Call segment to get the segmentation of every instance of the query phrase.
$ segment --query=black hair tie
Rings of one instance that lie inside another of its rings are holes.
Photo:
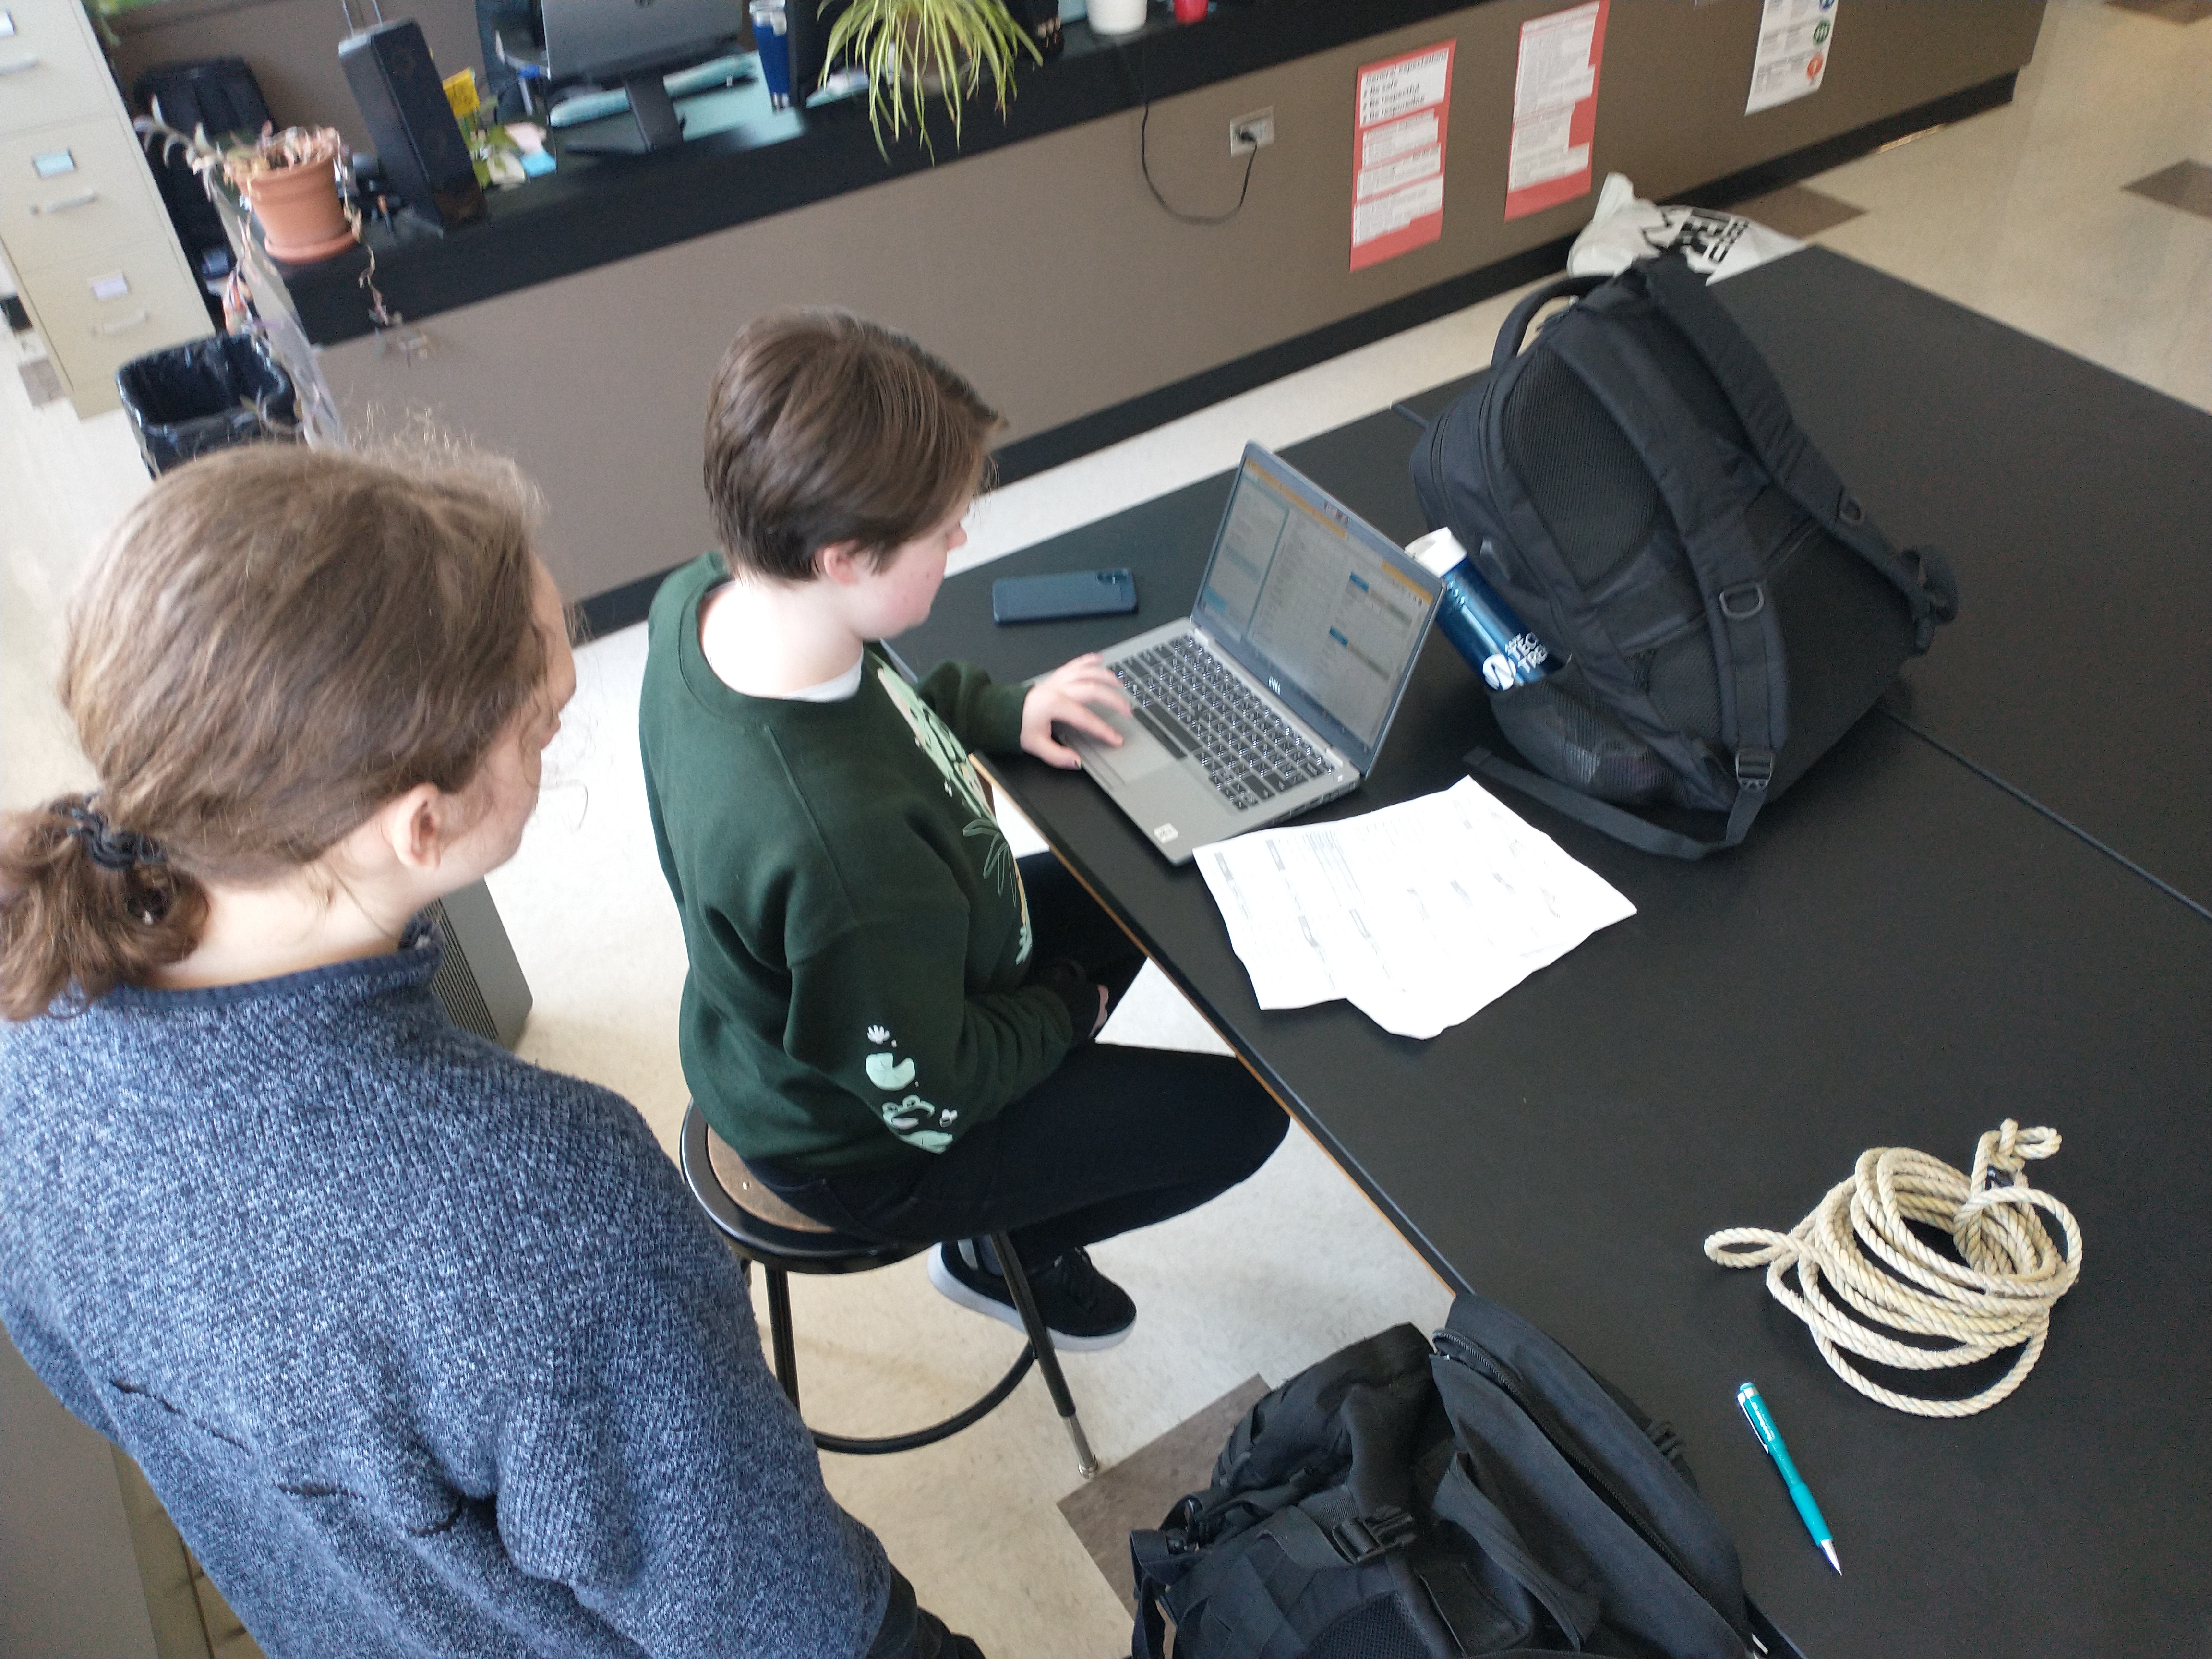
[[[98,810],[88,805],[74,805],[62,810],[70,822],[67,833],[82,842],[93,861],[101,868],[122,873],[141,865],[165,864],[167,856],[153,841],[136,832],[118,829]]]

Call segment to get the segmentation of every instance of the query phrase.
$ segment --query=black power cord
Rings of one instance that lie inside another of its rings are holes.
[[[1149,191],[1161,208],[1179,222],[1199,225],[1220,225],[1236,217],[1245,203],[1258,150],[1256,142],[1249,153],[1237,201],[1229,211],[1214,216],[1194,215],[1178,210],[1166,200],[1150,173],[1146,137],[1152,104],[1146,102],[1140,123],[1140,167]],[[1241,130],[1238,136],[1249,137],[1249,131]]]
[[[1217,215],[1198,215],[1180,210],[1165,198],[1149,171],[1148,131],[1152,102],[1144,83],[1140,62],[1133,58],[1129,50],[1116,43],[1116,50],[1131,75],[1133,85],[1143,106],[1139,133],[1139,167],[1149,192],[1161,209],[1180,222],[1205,226],[1224,224],[1237,216],[1247,198],[1259,146],[1254,140],[1237,203],[1228,211]],[[1249,140],[1255,139],[1249,129],[1239,128],[1235,136]]]

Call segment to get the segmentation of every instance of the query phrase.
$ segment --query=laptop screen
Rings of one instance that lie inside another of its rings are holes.
[[[1437,578],[1306,479],[1255,445],[1247,446],[1191,619],[1364,771],[1369,770],[1426,633],[1441,586]]]

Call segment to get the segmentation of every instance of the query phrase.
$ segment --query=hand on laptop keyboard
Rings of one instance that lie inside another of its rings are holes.
[[[1104,665],[1101,654],[1094,653],[1078,657],[1032,684],[1022,710],[1021,747],[1054,766],[1074,769],[1081,765],[1080,755],[1053,736],[1054,723],[1066,726],[1112,748],[1122,744],[1121,736],[1095,709],[1100,706],[1127,715],[1131,710],[1114,672]]]
[[[1133,716],[1178,757],[1188,756],[1201,766],[1217,793],[1242,811],[1329,772],[1329,763],[1190,635],[1186,635],[1121,661],[1112,671],[1127,693]]]

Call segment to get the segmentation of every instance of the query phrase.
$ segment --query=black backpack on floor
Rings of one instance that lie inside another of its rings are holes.
[[[1131,1534],[1139,1607],[1135,1653],[1160,1659],[1165,1618],[1175,1622],[1174,1659],[1379,1659],[1382,1656],[1589,1654],[1675,1659],[1737,1659],[1758,1650],[1735,1547],[1698,1493],[1675,1436],[1523,1320],[1476,1295],[1459,1297],[1434,1346],[1404,1324],[1348,1347],[1263,1397],[1230,1437],[1208,1489],[1182,1499],[1158,1530]]]
[[[1468,764],[1635,847],[1688,859],[1741,842],[1756,813],[1843,735],[1958,607],[1948,563],[1931,547],[1895,550],[1803,434],[1764,359],[1679,256],[1668,255],[1609,277],[1565,278],[1536,290],[1516,307],[1498,336],[1491,374],[1430,425],[1411,458],[1414,487],[1431,527],[1449,526],[1479,572],[1565,664],[1546,678],[1490,694],[1499,728],[1540,776],[1476,750]],[[1726,813],[1718,836],[1671,830],[1626,808]],[[1560,296],[1578,296],[1521,350],[1530,321]]]

